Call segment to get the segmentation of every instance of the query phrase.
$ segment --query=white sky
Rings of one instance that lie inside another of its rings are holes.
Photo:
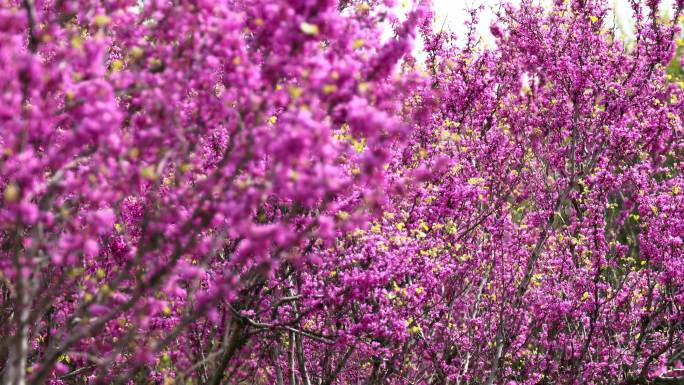
[[[438,29],[444,22],[445,29],[463,35],[466,31],[464,22],[468,18],[468,14],[464,9],[468,7],[472,8],[483,3],[485,9],[480,14],[480,23],[478,29],[482,37],[486,40],[491,39],[489,31],[489,27],[496,9],[498,9],[500,2],[499,0],[433,0],[434,8],[436,12],[437,20],[434,22]],[[626,35],[630,36],[632,11],[628,0],[609,0],[612,5],[612,9],[617,10],[617,14],[619,21],[623,24]],[[670,15],[672,14],[672,8],[673,0],[662,0],[660,9]],[[549,0],[534,0],[545,4],[549,4]],[[509,0],[513,3],[519,3],[519,0]]]

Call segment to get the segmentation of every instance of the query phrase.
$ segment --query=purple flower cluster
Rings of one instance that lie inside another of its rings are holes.
[[[490,30],[497,44],[483,49],[475,34],[479,9],[472,10],[465,39],[434,25],[430,1],[417,1],[406,10],[393,1],[319,0],[144,1],[126,0],[0,0],[0,371],[3,384],[265,384],[292,385],[657,384],[683,376],[684,345],[684,82],[667,71],[679,66],[681,0],[664,19],[661,2],[631,0],[635,38],[627,43],[616,36],[606,0],[565,0],[543,8],[531,0],[503,5]]]

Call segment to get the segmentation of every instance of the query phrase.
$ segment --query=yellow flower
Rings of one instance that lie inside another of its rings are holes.
[[[120,60],[114,60],[113,62],[112,60],[111,66],[112,72],[116,72],[120,71],[123,67],[124,63]]]
[[[135,46],[131,48],[130,53],[133,58],[138,59],[142,57],[144,53],[144,52],[142,48],[138,46]]]
[[[301,23],[300,24],[300,29],[304,34],[311,35],[317,35],[319,32],[319,28],[317,25],[308,23],[307,22],[303,22]]]
[[[153,166],[149,166],[142,168],[140,171],[140,175],[144,178],[150,180],[155,180],[157,177],[156,172]]]
[[[476,185],[484,182],[484,179],[480,177],[476,177],[478,178],[469,178],[468,180],[468,184],[472,185]]]
[[[111,22],[111,18],[109,16],[105,15],[96,15],[94,19],[96,25],[101,27],[106,25],[110,23]]]
[[[296,86],[288,86],[287,90],[291,98],[296,100],[297,99],[301,96],[303,92],[302,89]]]
[[[19,198],[20,189],[19,188],[15,183],[9,183],[5,189],[4,194],[4,198],[7,203],[11,203],[16,202]]]
[[[326,95],[333,93],[337,91],[337,86],[333,84],[325,84],[323,87],[323,93]]]

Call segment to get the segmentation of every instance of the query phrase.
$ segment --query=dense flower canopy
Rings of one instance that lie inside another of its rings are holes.
[[[123,0],[0,0],[0,367],[4,384],[271,384],[286,385],[379,384],[607,384],[676,383],[684,374],[684,91],[681,63],[680,0],[667,10],[656,0],[631,0],[635,30],[630,42],[617,38],[606,0],[557,0],[545,7],[531,0],[502,4],[490,29],[496,45],[484,49],[475,32],[479,9],[473,9],[463,37],[434,26],[431,2],[304,0],[147,1]]]

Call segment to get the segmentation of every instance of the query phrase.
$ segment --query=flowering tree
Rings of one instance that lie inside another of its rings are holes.
[[[228,384],[642,384],[674,381],[684,356],[684,94],[673,63],[681,2],[662,20],[660,1],[632,2],[636,31],[633,43],[621,42],[610,28],[605,1],[557,1],[548,9],[529,2],[503,6],[491,31],[497,46],[484,50],[475,39],[476,9],[464,42],[432,25],[430,4],[420,1],[404,13],[390,1],[80,1],[0,1],[0,50],[2,102],[0,109],[0,279],[0,365],[4,384],[94,384],[99,383]],[[412,43],[420,35],[424,52],[416,56]]]

